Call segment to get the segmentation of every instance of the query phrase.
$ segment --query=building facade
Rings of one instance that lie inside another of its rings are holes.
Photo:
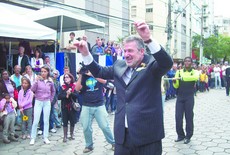
[[[200,36],[202,29],[203,36],[207,37],[213,34],[213,9],[214,5],[213,0],[202,0],[204,1],[196,0],[145,0],[144,4],[142,0],[130,0],[130,15],[131,20],[139,19],[139,18],[148,22],[153,36],[168,52],[173,58],[178,59],[182,59],[187,56],[191,56],[192,50],[192,36],[199,34]],[[203,25],[200,24],[203,22]],[[136,33],[132,31],[132,29],[131,32]]]
[[[214,26],[215,24],[214,30],[214,34],[216,35],[220,34],[226,36],[230,36],[230,18],[225,17],[221,16],[215,16],[214,19]]]

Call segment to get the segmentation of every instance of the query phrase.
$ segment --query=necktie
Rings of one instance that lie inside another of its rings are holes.
[[[128,68],[125,72],[123,76],[123,79],[126,84],[128,84],[134,71],[134,69],[129,67]]]

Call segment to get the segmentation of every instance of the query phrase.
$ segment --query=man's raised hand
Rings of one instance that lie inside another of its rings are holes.
[[[80,41],[76,41],[74,44],[74,46],[76,46],[83,56],[86,56],[90,54],[89,51],[88,46],[86,41],[82,40]]]
[[[138,21],[134,22],[134,25],[136,30],[142,39],[145,41],[149,40],[151,38],[151,34],[149,28],[149,26],[143,21]]]

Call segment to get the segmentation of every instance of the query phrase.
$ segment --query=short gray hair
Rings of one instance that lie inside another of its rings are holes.
[[[60,72],[56,69],[55,70],[54,68],[53,73],[56,72],[57,72],[57,76],[59,77],[60,76]]]
[[[127,43],[135,41],[137,45],[138,49],[139,50],[144,48],[145,50],[145,45],[143,39],[140,38],[140,37],[133,35],[130,36],[126,38],[125,39],[123,43]]]

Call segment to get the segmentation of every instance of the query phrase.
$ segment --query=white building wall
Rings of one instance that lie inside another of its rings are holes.
[[[166,1],[153,0],[153,12],[152,16],[153,26],[154,24],[152,33],[154,38],[165,48],[166,48],[167,37],[167,33],[165,33],[166,23],[167,25],[167,19],[166,21],[168,14],[168,7]]]
[[[118,37],[122,37],[122,21],[121,19],[111,18],[113,17],[109,18],[109,40],[114,40],[116,41]],[[109,7],[109,15],[111,16],[122,17],[122,1],[120,0],[114,1],[110,0]]]
[[[64,0],[64,3],[68,5],[74,6],[85,9],[85,0],[79,0],[75,1],[71,0]],[[67,46],[68,45],[68,41],[70,40],[69,34],[71,33],[69,32],[64,32],[62,36],[62,43],[60,47],[63,48]],[[80,30],[82,31],[73,31],[75,34],[75,38],[81,37],[85,34],[85,30]]]

